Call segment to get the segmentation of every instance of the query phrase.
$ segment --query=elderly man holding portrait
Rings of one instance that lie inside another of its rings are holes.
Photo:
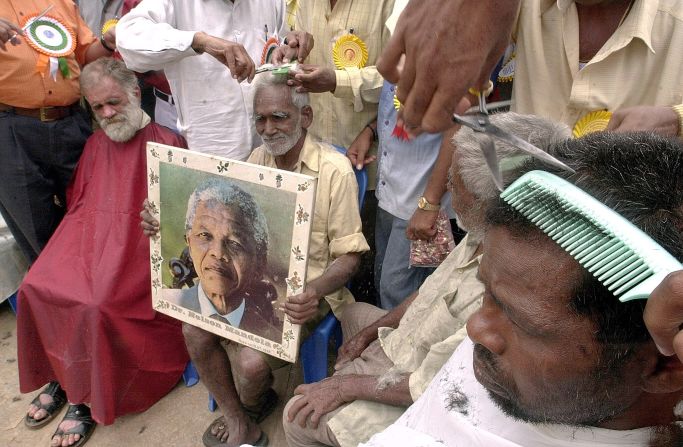
[[[264,144],[252,152],[247,162],[313,176],[318,178],[305,289],[301,294],[288,298],[282,309],[291,323],[311,326],[331,310],[340,318],[345,305],[353,302],[353,296],[344,286],[358,267],[361,253],[369,249],[362,232],[357,200],[358,189],[354,173],[348,159],[329,145],[315,140],[306,132],[312,121],[314,112],[308,104],[308,93],[298,93],[295,87],[287,86],[287,76],[267,72],[256,76],[254,83],[254,117],[256,129]],[[205,446],[238,446],[243,443],[267,445],[267,437],[257,424],[271,413],[276,406],[277,396],[272,389],[272,369],[284,363],[250,348],[226,341],[220,337],[186,323],[183,327],[187,347],[204,384],[214,397],[223,413],[204,433],[203,440]],[[143,210],[143,227],[148,235],[155,234],[159,225]]]

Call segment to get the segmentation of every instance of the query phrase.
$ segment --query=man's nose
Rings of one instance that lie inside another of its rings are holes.
[[[266,120],[264,128],[264,134],[267,135],[273,135],[278,132],[277,126],[274,124],[272,120]]]
[[[466,324],[467,334],[474,343],[482,345],[495,354],[501,355],[505,352],[506,344],[503,334],[506,326],[497,313],[500,311],[492,306],[486,306],[484,303],[481,308],[471,315]]]
[[[221,259],[226,261],[230,259],[229,249],[228,251],[227,245],[217,238],[211,241],[209,249],[209,254],[217,259]]]
[[[101,117],[107,119],[112,117],[116,115],[118,113],[117,112],[112,106],[106,105],[100,109],[100,113],[99,113]]]

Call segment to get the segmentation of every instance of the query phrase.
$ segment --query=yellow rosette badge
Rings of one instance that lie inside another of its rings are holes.
[[[612,113],[606,110],[596,110],[585,115],[576,122],[572,132],[574,137],[578,138],[591,133],[605,130],[611,118]]]
[[[101,32],[101,35],[104,35],[110,29],[116,26],[119,20],[118,18],[114,18],[108,20],[103,24]]]
[[[368,58],[368,54],[367,47],[364,41],[354,34],[352,29],[350,33],[343,36],[336,40],[333,49],[333,60],[336,68],[341,70],[345,68],[363,68],[367,62]]]

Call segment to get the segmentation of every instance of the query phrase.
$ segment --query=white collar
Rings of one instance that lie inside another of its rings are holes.
[[[217,315],[226,320],[231,326],[239,328],[241,322],[245,311],[245,300],[243,299],[239,307],[232,311],[225,314],[220,314],[203,290],[200,282],[198,286],[198,298],[201,314],[205,316],[210,316]]]

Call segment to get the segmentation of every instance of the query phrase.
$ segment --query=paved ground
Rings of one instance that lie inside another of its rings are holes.
[[[116,446],[139,447],[155,447],[159,446],[178,447],[202,447],[201,436],[206,427],[216,418],[218,414],[210,413],[207,408],[207,392],[201,384],[189,388],[180,383],[163,399],[144,413],[119,418],[114,425],[97,427],[86,447],[112,447]],[[47,426],[35,431],[27,430],[22,422],[25,412],[35,393],[22,395],[19,391],[16,357],[16,319],[6,303],[0,303],[0,447],[6,447],[47,447],[52,434],[57,426],[61,415]],[[301,381],[299,365],[282,368],[275,372],[276,381],[274,387],[281,398],[279,408],[261,424],[270,437],[270,446],[279,447],[286,447],[280,421],[285,399]]]

